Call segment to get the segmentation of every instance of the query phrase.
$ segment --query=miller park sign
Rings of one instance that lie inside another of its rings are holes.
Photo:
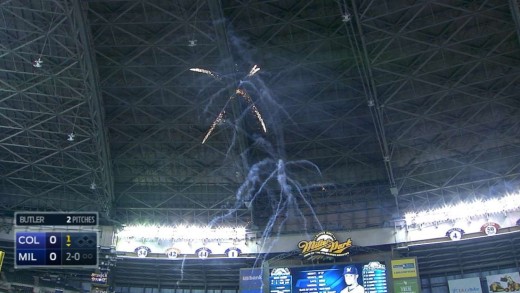
[[[345,242],[339,242],[336,238],[333,233],[326,231],[319,233],[315,235],[313,240],[303,240],[298,243],[298,247],[305,258],[313,256],[332,257],[336,257],[348,255],[349,253],[348,249],[352,246],[352,241],[349,237]]]

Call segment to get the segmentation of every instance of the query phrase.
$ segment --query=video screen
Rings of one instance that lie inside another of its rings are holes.
[[[269,269],[269,289],[269,293],[374,293],[388,293],[386,267],[384,263],[374,261],[366,263],[353,263],[322,265],[295,267],[281,267]]]

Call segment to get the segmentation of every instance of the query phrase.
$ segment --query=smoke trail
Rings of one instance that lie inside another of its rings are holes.
[[[184,255],[183,258],[181,265],[180,272],[180,278],[181,279],[177,280],[176,284],[178,288],[176,289],[178,289],[181,283],[184,279],[184,268],[186,257],[186,255]]]
[[[241,81],[235,92],[235,97],[243,99],[250,107],[236,118],[238,122],[251,110],[253,115],[260,124],[263,132],[255,133],[238,127],[239,123],[235,122],[235,129],[233,139],[229,145],[234,145],[235,135],[245,134],[252,143],[243,155],[245,161],[244,165],[249,166],[246,177],[235,193],[235,203],[225,214],[212,220],[208,225],[213,226],[235,216],[237,211],[245,207],[249,208],[257,201],[268,201],[269,216],[261,232],[259,244],[259,251],[270,253],[276,242],[269,239],[278,239],[283,232],[287,221],[296,218],[300,219],[303,231],[307,231],[310,220],[322,230],[323,228],[308,197],[309,185],[302,183],[299,176],[303,174],[314,179],[311,186],[321,186],[321,173],[318,166],[307,160],[288,160],[285,150],[282,125],[281,116],[290,117],[276,101],[267,86],[257,74],[258,70],[254,65],[247,77],[255,77]],[[270,110],[268,117],[263,117],[258,110],[253,102],[249,92],[255,95],[263,108]],[[260,151],[265,157],[259,159],[255,162],[249,163],[247,154],[254,150]],[[262,135],[267,133],[267,122],[272,130],[269,137]],[[302,211],[302,207],[310,211],[310,218]],[[255,262],[255,267],[261,259],[259,257]]]
[[[239,209],[254,207],[255,203],[266,202],[268,215],[262,231],[260,236],[259,251],[269,253],[276,242],[268,240],[277,238],[283,233],[288,220],[301,219],[302,230],[306,231],[311,221],[321,230],[324,230],[315,212],[308,193],[314,186],[322,186],[321,172],[315,164],[303,158],[289,159],[286,153],[283,127],[287,122],[282,123],[282,119],[296,125],[289,114],[277,100],[266,83],[261,78],[266,72],[260,69],[250,50],[244,50],[248,45],[241,39],[233,35],[231,27],[228,31],[231,48],[238,64],[254,64],[247,73],[241,75],[238,84],[232,78],[228,83],[226,90],[220,89],[215,99],[222,98],[228,90],[233,89],[224,106],[211,125],[202,142],[209,143],[211,135],[229,104],[238,100],[244,101],[248,108],[229,121],[234,125],[232,139],[229,145],[228,154],[235,143],[237,136],[243,135],[250,144],[240,154],[246,175],[243,181],[235,192],[235,201],[225,214],[211,220],[208,226],[216,226],[222,223],[227,219],[235,217]],[[243,129],[241,121],[247,117],[253,117],[260,124],[261,130]],[[302,177],[311,178],[312,182],[303,182]],[[254,158],[249,155],[255,153]],[[264,110],[262,115],[259,109]]]

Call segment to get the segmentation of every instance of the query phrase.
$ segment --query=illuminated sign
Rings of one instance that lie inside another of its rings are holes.
[[[417,269],[416,262],[415,258],[406,258],[404,259],[397,259],[391,260],[392,276],[394,279],[399,278],[408,278],[417,277]]]
[[[314,240],[309,241],[303,240],[298,243],[298,247],[300,248],[302,253],[304,257],[308,257],[316,255],[325,256],[331,256],[335,257],[340,256],[344,256],[349,254],[348,248],[352,247],[352,242],[350,238],[344,242],[340,242],[336,240],[335,236],[330,232],[324,231],[326,232],[321,232],[315,235]]]
[[[290,267],[279,267],[270,269],[269,278],[269,293],[338,293],[342,292],[386,293],[388,292],[386,268],[385,264],[377,261],[372,261],[367,263],[331,264],[314,265]]]
[[[240,272],[239,293],[262,293],[263,291],[262,273],[263,273],[261,268],[240,268]]]
[[[394,293],[420,293],[420,285],[418,282],[417,278],[405,278],[403,279],[397,279],[393,281],[394,285]],[[452,292],[454,291],[449,291]]]
[[[0,271],[1,271],[4,258],[5,254],[5,253],[4,251],[0,251]]]

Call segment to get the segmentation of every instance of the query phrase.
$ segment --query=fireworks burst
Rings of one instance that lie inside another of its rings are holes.
[[[299,181],[304,180],[314,186],[313,182],[321,180],[322,175],[317,165],[307,160],[287,160],[283,146],[282,132],[273,127],[271,139],[277,139],[274,143],[259,135],[250,136],[254,141],[252,147],[261,149],[268,157],[249,166],[245,180],[238,189],[235,195],[236,199],[234,205],[223,215],[212,220],[208,226],[214,226],[219,224],[229,217],[233,217],[239,209],[244,207],[251,208],[252,203],[262,197],[267,197],[259,201],[269,203],[266,212],[270,214],[265,224],[265,228],[261,236],[260,251],[270,251],[274,243],[268,240],[271,235],[278,236],[282,233],[288,219],[299,219],[302,230],[306,231],[308,224],[316,225],[323,230],[319,219],[314,210],[308,192],[310,186]],[[271,108],[278,113],[286,114],[285,110],[271,96],[267,87],[260,78],[256,79],[254,84],[251,80],[261,69],[255,64],[247,74],[241,79],[204,136],[202,144],[206,142],[218,125],[222,123],[228,106],[234,99],[242,99],[251,110],[251,115],[258,121],[263,133],[267,133],[267,128],[263,117],[247,90],[261,92],[264,103],[271,103]],[[194,72],[202,73],[212,77],[219,76],[208,70],[197,68]],[[272,113],[272,126],[279,125],[274,122],[278,118]]]
[[[264,133],[267,133],[266,125],[262,116],[260,112],[254,103],[251,97],[243,87],[240,86],[245,83],[242,80],[239,85],[236,89],[234,94],[229,97],[226,103],[213,122],[210,127],[202,141],[203,145],[207,140],[216,127],[218,125],[222,122],[225,114],[225,111],[230,100],[234,99],[236,97],[242,97],[250,106],[253,114],[256,118],[260,124]],[[209,70],[198,68],[190,68],[190,71],[201,73],[208,75],[218,80],[222,80],[219,75]],[[260,69],[257,65],[254,65],[249,72],[245,78],[249,78],[255,75]]]

